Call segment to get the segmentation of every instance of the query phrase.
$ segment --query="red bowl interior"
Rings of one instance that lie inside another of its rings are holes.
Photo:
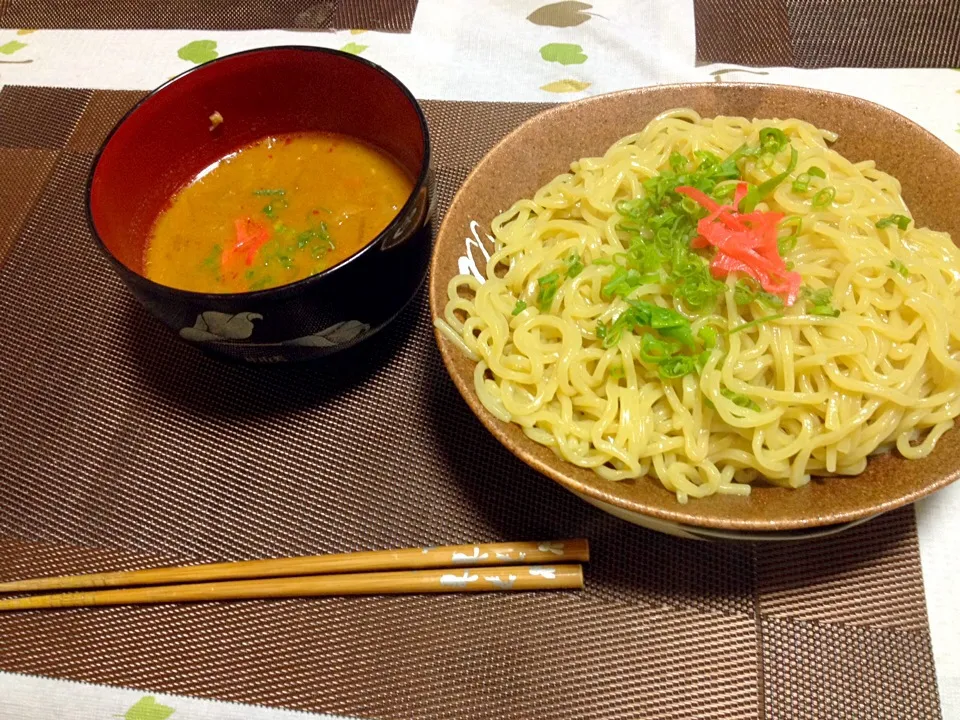
[[[348,54],[318,48],[283,47],[258,50],[228,56],[189,71],[144,98],[116,127],[100,151],[90,180],[89,209],[92,226],[109,253],[130,270],[142,275],[144,247],[154,221],[177,190],[210,164],[243,146],[271,134],[310,131],[336,132],[359,138],[387,152],[416,179],[423,175],[427,149],[425,121],[413,97],[397,80],[377,66]],[[212,131],[209,117],[218,111],[224,122]]]

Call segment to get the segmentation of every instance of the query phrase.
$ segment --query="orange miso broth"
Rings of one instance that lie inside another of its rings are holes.
[[[327,269],[359,251],[394,219],[412,192],[413,183],[404,170],[384,153],[355,139],[336,134],[315,132],[270,136],[241,149],[207,168],[176,194],[154,224],[145,250],[144,273],[152,281],[179,289],[210,293],[236,293],[270,288],[300,280]]]

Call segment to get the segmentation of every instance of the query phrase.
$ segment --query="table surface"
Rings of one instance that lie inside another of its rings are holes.
[[[631,0],[601,1],[587,20],[570,27],[541,26],[525,20],[542,3],[537,0],[420,1],[411,34],[348,31],[317,33],[282,31],[140,31],[0,30],[0,85],[35,85],[114,89],[150,89],[199,62],[221,55],[262,46],[300,44],[345,49],[380,64],[398,76],[419,99],[563,102],[637,86],[679,82],[759,82],[808,86],[860,96],[904,114],[960,152],[960,73],[950,69],[840,69],[750,68],[728,65],[696,65],[693,5],[665,0],[649,0],[640,18]],[[0,717],[109,717],[288,718],[321,716],[175,697],[144,698],[140,692],[0,673]],[[960,626],[952,618],[953,599],[960,591],[953,551],[960,542],[960,484],[916,504],[916,512],[931,633],[944,719],[960,718]]]

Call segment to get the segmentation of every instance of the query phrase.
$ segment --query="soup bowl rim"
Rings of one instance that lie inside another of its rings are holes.
[[[311,285],[322,282],[325,278],[373,251],[414,208],[424,188],[428,186],[431,174],[431,143],[428,124],[423,109],[411,92],[397,77],[378,64],[350,53],[329,48],[301,45],[283,45],[250,49],[225,55],[189,69],[171,78],[151,91],[131,107],[115,124],[97,149],[87,176],[85,188],[85,216],[92,235],[103,254],[123,273],[129,273],[156,291],[174,294],[195,301],[215,301],[221,303],[267,298],[278,299],[299,294]],[[157,282],[120,261],[107,246],[97,228],[92,211],[92,188],[101,158],[116,134],[143,106],[188,76],[205,71],[210,67],[248,55],[278,52],[306,52],[336,56],[362,65],[379,73],[398,88],[415,112],[419,123],[423,140],[423,157],[418,175],[404,204],[392,220],[360,249],[328,268],[302,279],[274,287],[251,291],[223,293],[205,292],[183,289]]]

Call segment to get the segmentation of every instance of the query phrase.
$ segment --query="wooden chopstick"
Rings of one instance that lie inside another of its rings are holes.
[[[219,563],[128,571],[39,578],[0,583],[0,593],[153,585],[207,581],[381,571],[460,567],[480,567],[516,563],[538,564],[589,560],[589,546],[585,538],[561,541],[500,543],[414,548]]]
[[[136,604],[345,595],[552,590],[583,588],[582,566],[564,564],[545,566],[505,566],[485,568],[466,568],[344,574],[202,583],[53,594],[0,600],[0,611],[130,604]]]

